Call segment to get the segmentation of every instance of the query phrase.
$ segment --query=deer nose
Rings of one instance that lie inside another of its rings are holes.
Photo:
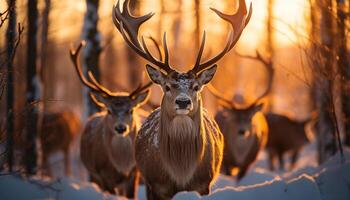
[[[240,136],[245,135],[245,130],[239,130],[238,133]]]
[[[127,129],[128,128],[124,125],[120,124],[120,125],[115,126],[115,131],[116,131],[120,134],[124,133]]]
[[[191,102],[191,100],[187,99],[176,99],[175,103],[179,106],[180,109],[184,109],[188,108],[188,104],[189,106]]]

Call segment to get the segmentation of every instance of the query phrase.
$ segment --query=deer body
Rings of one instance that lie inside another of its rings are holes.
[[[225,141],[224,150],[224,156],[222,166],[223,172],[228,175],[231,175],[231,171],[235,168],[238,169],[237,178],[239,180],[243,177],[249,168],[249,167],[256,159],[258,154],[264,147],[267,141],[268,129],[266,120],[264,116],[261,112],[258,112],[250,114],[249,111],[243,112],[239,114],[231,114],[232,110],[224,109],[217,113],[215,119],[218,123],[220,128],[224,136]]]
[[[92,116],[87,123],[81,139],[81,157],[82,161],[89,172],[93,180],[102,188],[114,194],[114,188],[117,187],[120,195],[124,195],[133,198],[136,182],[138,177],[134,157],[134,140],[137,132],[136,123],[131,128],[128,136],[124,137],[114,133],[113,127],[108,126],[108,118],[106,112],[101,112]]]
[[[303,146],[309,142],[305,129],[305,125],[311,120],[300,121],[302,122],[295,121],[285,116],[277,114],[270,113],[266,115],[269,128],[269,138],[266,146],[269,156],[269,168],[274,171],[274,161],[277,157],[279,161],[280,169],[284,170],[284,162],[283,157],[285,153],[290,152],[292,153],[291,162],[291,168],[293,168],[297,160],[300,150]]]
[[[141,25],[152,17],[153,13],[140,16],[132,16],[129,9],[129,0],[123,2],[123,8],[121,12],[119,0],[113,10],[113,22],[130,48],[150,63],[146,65],[147,72],[152,82],[160,85],[164,94],[160,109],[155,110],[146,120],[138,133],[135,144],[135,156],[137,165],[145,181],[148,199],[170,199],[178,192],[185,190],[193,190],[203,194],[208,194],[210,190],[210,185],[219,172],[222,160],[223,148],[223,137],[215,121],[209,117],[202,105],[201,94],[203,87],[211,81],[217,69],[216,63],[229,51],[233,48],[250,19],[252,12],[251,5],[248,13],[244,0],[239,0],[239,9],[234,15],[227,15],[215,9],[211,9],[221,18],[230,23],[235,33],[230,32],[225,48],[214,57],[204,62],[201,59],[204,49],[206,37],[204,33],[195,64],[190,70],[184,73],[177,71],[170,66],[169,55],[165,33],[163,39],[164,60],[161,55],[159,59],[155,58],[149,50],[143,37],[139,39],[138,34]]]
[[[185,119],[171,119],[164,117],[167,113],[162,113],[162,107],[153,112],[142,126],[136,140],[136,158],[137,164],[146,182],[148,188],[154,192],[150,195],[148,192],[148,199],[165,199],[170,198],[178,192],[184,190],[194,190],[204,195],[209,193],[209,189],[213,179],[218,175],[221,165],[223,150],[223,138],[215,121],[209,117],[206,111],[199,110],[195,115]]]
[[[135,166],[134,149],[134,143],[137,132],[139,121],[139,117],[135,114],[135,109],[145,103],[149,94],[149,90],[143,91],[151,86],[151,82],[142,87],[142,84],[135,90],[129,94],[122,92],[111,92],[100,84],[94,77],[92,73],[88,70],[89,80],[84,76],[79,61],[79,53],[83,45],[83,41],[76,50],[70,52],[71,58],[81,82],[91,90],[90,96],[95,104],[105,110],[90,117],[84,130],[81,138],[80,155],[84,164],[91,176],[92,180],[98,184],[101,188],[114,194],[116,188],[120,196],[121,194],[129,198],[134,198],[136,189],[138,184],[138,172]]]
[[[44,170],[47,175],[51,175],[51,170],[48,161],[51,154],[60,150],[63,154],[64,162],[64,167],[65,175],[70,175],[70,148],[73,141],[76,136],[80,131],[80,121],[74,112],[66,110],[61,112],[47,112],[43,114],[43,120],[40,133],[40,137],[39,135],[42,151],[42,163]]]

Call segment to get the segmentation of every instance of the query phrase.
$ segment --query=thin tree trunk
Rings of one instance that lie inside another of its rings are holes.
[[[16,1],[14,0],[8,0],[8,6],[10,10],[7,32],[6,31],[7,51],[7,112],[7,140],[6,144],[7,156],[7,161],[10,173],[13,169],[14,160],[13,153],[14,143],[13,139],[14,129],[14,117],[13,113],[14,105],[14,99],[13,66],[13,62],[12,55],[14,51],[15,46],[16,30]]]
[[[45,0],[45,5],[44,9],[42,13],[42,24],[41,41],[41,45],[40,64],[40,77],[42,85],[42,98],[44,101],[42,102],[43,106],[43,112],[44,114],[47,109],[47,105],[45,101],[47,96],[46,87],[45,89],[46,84],[47,76],[49,69],[47,68],[52,66],[46,64],[47,52],[48,35],[49,25],[49,15],[51,7],[51,0]]]
[[[332,78],[334,73],[334,52],[333,21],[331,10],[332,6],[332,0],[319,0],[319,5],[321,10],[320,33],[320,38],[321,42],[320,53],[323,59],[321,66],[324,70],[325,77],[317,77],[322,79],[318,81],[316,92],[316,102],[319,112],[319,117],[317,125],[318,137],[318,159],[319,163],[322,163],[329,159],[333,155],[334,155],[337,149],[336,145],[335,130],[335,125],[332,119],[334,110],[331,99],[333,98],[333,82]]]
[[[201,25],[201,19],[200,4],[200,0],[195,0],[195,33],[194,31],[195,37],[195,49],[199,49],[201,37],[201,31],[200,33],[201,29],[200,31]]]
[[[133,89],[137,87],[140,82],[142,78],[142,68],[139,64],[138,56],[132,51],[132,49],[127,46],[126,46],[128,65],[128,72],[129,80],[128,78],[129,84],[129,86]],[[139,15],[140,13],[140,4],[139,0],[131,0],[130,2],[130,6],[131,12],[135,15]]]
[[[101,36],[97,28],[98,26],[98,20],[99,20],[98,16],[99,0],[86,0],[86,11],[83,28],[82,34],[82,38],[86,41],[86,46],[83,53],[83,61],[87,69],[85,69],[85,74],[89,69],[93,73],[95,77],[98,81],[100,80],[99,59],[100,54],[102,49],[101,46]],[[89,97],[89,96],[86,92],[84,95],[84,101],[85,107],[88,111],[87,115],[89,116],[94,113],[97,112],[98,108]]]
[[[339,58],[337,61],[338,68],[340,71],[342,79],[342,85],[345,86],[350,80],[350,67],[347,48],[347,42],[348,42],[346,34],[346,23],[347,17],[346,8],[346,4],[345,0],[337,0],[337,37],[338,41],[337,42],[338,46],[337,51],[337,55]],[[342,91],[342,106],[344,119],[345,131],[345,143],[350,146],[350,92],[344,87]]]
[[[26,103],[29,109],[27,113],[26,124],[26,141],[27,139],[26,149],[24,158],[26,171],[29,174],[36,174],[37,160],[36,142],[37,130],[37,116],[38,112],[37,110],[37,106],[31,106],[39,97],[39,80],[38,80],[36,67],[37,67],[36,59],[37,55],[37,43],[38,17],[37,0],[28,0],[27,10],[28,22],[27,47],[27,82],[26,99]]]
[[[266,27],[267,34],[266,37],[266,50],[269,57],[272,61],[273,61],[275,53],[274,50],[275,45],[274,44],[274,32],[273,27],[274,17],[274,13],[273,11],[275,0],[268,0],[268,4],[267,7],[268,11]],[[271,109],[273,109],[274,102],[273,101],[273,87],[272,87],[269,95],[268,96],[268,103],[267,112],[271,111]],[[271,78],[274,79],[274,77]]]

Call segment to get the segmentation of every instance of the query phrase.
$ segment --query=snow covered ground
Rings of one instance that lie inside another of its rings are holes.
[[[316,157],[314,144],[309,144],[303,151],[297,165],[296,169],[291,172],[281,172],[274,173],[267,170],[266,154],[262,152],[259,156],[258,160],[238,185],[232,177],[220,175],[214,184],[210,195],[201,197],[197,192],[180,192],[173,198],[177,200],[188,199],[192,200],[203,199],[235,199],[244,200],[257,199],[262,200],[266,199],[271,200],[277,199],[282,200],[315,200],[350,200],[350,151],[348,148],[345,153],[346,157],[345,163],[341,165],[339,153],[335,155],[327,162],[320,166],[316,166]],[[94,184],[82,181],[77,181],[76,178],[61,178],[53,180],[44,180],[37,177],[29,179],[24,178],[19,175],[0,175],[0,199],[12,200],[13,199],[82,199],[86,200],[99,199],[124,199],[101,192],[98,187]],[[145,199],[145,191],[143,186],[139,186],[138,199]]]

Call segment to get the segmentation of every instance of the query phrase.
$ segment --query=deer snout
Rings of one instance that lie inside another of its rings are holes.
[[[191,103],[191,100],[190,99],[186,99],[182,98],[183,99],[176,99],[175,103],[177,104],[179,109],[187,109]]]
[[[123,124],[119,124],[114,127],[115,131],[119,134],[122,134],[126,132],[127,130],[127,126]]]

